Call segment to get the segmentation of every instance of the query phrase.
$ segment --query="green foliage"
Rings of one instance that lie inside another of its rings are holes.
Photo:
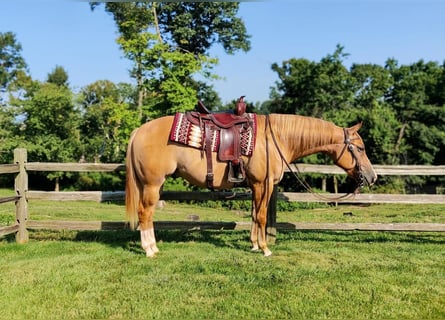
[[[125,158],[126,147],[131,133],[139,124],[137,112],[125,101],[131,99],[131,91],[129,92],[130,97],[124,95],[120,88],[111,82],[107,81],[98,81],[84,88],[83,88],[79,100],[82,106],[82,122],[80,126],[82,146],[82,153],[86,162],[123,162]]]
[[[26,73],[27,64],[21,54],[22,49],[21,44],[17,41],[15,33],[9,32],[4,33],[0,32],[0,93],[5,92],[9,85],[20,77],[20,74]],[[2,98],[0,94],[0,103]]]
[[[28,150],[28,156],[30,161],[41,161],[56,162],[71,161],[79,159],[79,132],[78,128],[80,119],[80,112],[74,107],[72,92],[66,87],[50,83],[41,83],[35,91],[30,94],[26,99],[13,101],[18,106],[23,105],[22,112],[23,121],[21,133],[26,139],[25,146]]]
[[[392,76],[394,79],[394,86],[388,97],[388,101],[396,111],[398,119],[405,128],[401,138],[407,141],[406,148],[401,156],[403,163],[407,163],[436,164],[437,154],[443,149],[444,143],[445,117],[445,105],[438,92],[444,89],[443,82],[444,66],[440,66],[434,62],[430,62],[426,63],[422,60],[411,65],[403,66],[398,66],[396,61],[390,59],[387,63]],[[444,163],[442,158],[437,164]]]
[[[13,151],[18,145],[23,144],[23,138],[18,134],[15,121],[15,115],[13,110],[9,107],[5,106],[0,103],[0,163],[11,163],[13,158]]]
[[[196,83],[195,83],[198,87],[198,97],[200,101],[204,103],[204,105],[210,109],[211,110],[221,110],[222,106],[222,102],[218,94],[214,89],[213,85],[210,85],[202,81],[196,81]]]
[[[69,187],[64,190],[83,191],[119,191],[125,189],[125,176],[122,174],[118,175],[111,173],[89,172],[91,173],[83,173],[79,174],[74,183],[69,185]]]
[[[327,204],[318,203],[314,202],[293,202],[278,200],[277,203],[277,212],[290,212],[304,209],[305,210],[309,209],[323,208],[327,207]]]
[[[368,155],[372,163],[385,164],[411,164],[440,165],[444,164],[445,154],[445,101],[443,93],[445,89],[445,65],[440,65],[435,62],[425,62],[421,60],[410,65],[399,66],[396,60],[390,58],[384,66],[368,64],[353,64],[349,70],[343,66],[343,60],[347,55],[343,53],[343,47],[338,45],[334,53],[323,58],[319,62],[293,58],[285,61],[280,65],[274,63],[271,69],[277,73],[279,79],[271,93],[272,100],[266,105],[268,111],[275,112],[297,114],[320,117],[333,122],[340,126],[347,127],[360,121],[364,123],[360,132],[366,146]],[[406,191],[426,183],[425,177],[422,181],[404,180]],[[304,162],[317,163],[327,163],[322,154],[303,159]],[[385,178],[378,181],[397,185],[396,189],[400,189],[397,179],[390,183],[392,178]]]
[[[196,3],[182,2],[166,3],[162,2],[126,3],[120,3],[105,3],[105,10],[113,16],[119,31],[118,43],[123,51],[125,56],[134,63],[131,74],[136,80],[138,89],[138,104],[139,120],[150,119],[164,115],[191,109],[196,105],[198,92],[204,88],[194,79],[195,75],[200,74],[205,78],[209,79],[216,77],[210,72],[217,59],[208,57],[208,51],[213,44],[220,43],[227,53],[231,54],[238,50],[248,51],[250,47],[249,38],[242,20],[236,17],[239,3]],[[92,3],[92,9],[96,8],[100,4]]]
[[[56,66],[49,74],[46,82],[34,81],[27,73],[26,64],[21,54],[21,46],[12,32],[0,33],[0,100],[0,128],[0,162],[8,163],[12,162],[12,150],[16,147],[27,147],[30,161],[54,161],[123,162],[127,143],[132,130],[147,120],[176,112],[192,109],[199,97],[212,110],[222,110],[233,107],[235,100],[224,106],[212,86],[196,77],[206,81],[215,78],[213,67],[218,61],[208,55],[213,45],[221,45],[228,54],[250,50],[250,38],[238,13],[239,3],[139,2],[111,2],[100,4],[113,16],[118,32],[117,41],[125,56],[133,62],[131,73],[137,84],[116,84],[103,79],[87,86],[76,96],[69,87],[68,75],[62,66]],[[318,61],[293,58],[271,65],[279,79],[271,92],[271,100],[256,105],[248,104],[248,111],[263,113],[275,112],[307,115],[325,118],[345,128],[363,120],[363,126],[360,132],[367,148],[367,154],[373,163],[386,164],[420,164],[443,165],[445,156],[445,64],[421,61],[407,65],[399,65],[396,59],[388,59],[384,66],[369,64],[353,64],[348,70],[343,63],[348,54],[338,44],[334,51]],[[429,185],[444,185],[443,177],[392,178],[383,176],[379,181],[379,188],[409,192]],[[95,188],[105,183],[107,177],[98,177],[96,182],[83,177],[78,181],[80,188]],[[319,175],[308,175],[308,181],[314,188],[327,181],[329,191],[333,188],[330,179]],[[314,155],[301,160],[310,163],[331,164],[324,155]],[[287,189],[297,189],[295,182],[285,178],[282,184]],[[248,208],[247,204],[235,201],[229,208]],[[50,173],[46,178],[58,180],[64,178],[58,173]],[[346,189],[347,180],[339,177],[340,189]],[[173,188],[190,188],[185,184],[179,183]],[[223,207],[227,204],[202,204]],[[121,182],[108,181],[113,187]],[[64,179],[72,182],[74,175]],[[99,3],[93,3],[92,8],[98,7]]]
[[[28,151],[28,161],[59,162],[77,161],[80,156],[80,143],[79,126],[81,115],[74,103],[73,94],[66,85],[68,76],[62,67],[57,67],[54,72],[47,76],[56,83],[47,82],[43,83],[36,81],[24,81],[20,84],[24,93],[10,97],[8,109],[13,120],[8,123],[12,138],[9,142],[10,153],[13,147],[25,147]],[[47,178],[51,180],[55,179],[56,183],[55,189],[58,190],[58,182],[64,173],[48,173]]]
[[[64,68],[60,66],[56,66],[54,70],[50,73],[48,74],[47,81],[48,83],[52,83],[58,86],[63,86],[67,87],[68,85],[68,75]]]
[[[167,177],[167,178],[163,186],[163,190],[174,191],[191,191],[193,188],[187,181],[181,178],[179,178]]]
[[[244,23],[241,18],[236,16],[239,9],[239,3],[235,2],[161,2],[159,5],[158,14],[159,25],[164,38],[171,39],[173,43],[180,47],[185,51],[200,54],[206,54],[212,45],[216,42],[221,44],[227,53],[232,54],[239,50],[248,51],[250,48],[249,34],[248,36]]]
[[[11,32],[0,33],[0,163],[10,163],[12,160],[12,150],[24,141],[18,129],[16,120],[17,110],[5,101],[6,93],[18,95],[20,94],[19,90],[23,84],[29,82],[29,77],[27,74],[27,64],[21,54],[22,47],[18,41],[15,34]]]
[[[395,177],[383,176],[378,179],[381,180],[377,185],[373,186],[373,192],[377,193],[396,194],[405,194],[406,192],[406,181],[407,180],[402,177]]]
[[[343,53],[343,47],[337,46],[336,50],[332,55],[328,55],[322,59],[319,63],[311,62],[306,59],[297,59],[293,58],[283,62],[281,68],[276,62],[272,66],[272,70],[276,72],[280,80],[272,90],[271,96],[273,100],[270,107],[272,112],[297,114],[320,117],[326,112],[332,110],[340,110],[349,106],[352,99],[352,94],[350,87],[349,75],[347,70],[342,63],[347,54]]]
[[[171,114],[178,112],[182,112],[193,109],[197,102],[198,92],[196,88],[195,82],[192,78],[193,74],[200,72],[202,68],[210,67],[212,64],[216,64],[217,60],[208,58],[203,55],[196,56],[195,54],[187,52],[185,53],[180,50],[167,51],[162,54],[162,77],[154,83],[154,88],[155,92],[162,92],[164,97],[161,103],[154,105],[154,112],[150,113],[152,117],[158,117],[162,115]]]

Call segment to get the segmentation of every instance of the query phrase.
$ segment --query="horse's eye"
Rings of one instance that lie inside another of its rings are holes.
[[[364,152],[365,150],[365,148],[360,146],[357,146],[357,150],[360,152]]]

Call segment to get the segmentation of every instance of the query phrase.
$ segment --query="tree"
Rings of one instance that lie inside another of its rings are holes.
[[[12,150],[22,142],[23,138],[20,134],[17,119],[18,114],[17,109],[9,104],[8,96],[17,97],[21,95],[24,88],[32,86],[32,80],[28,74],[27,65],[21,54],[22,46],[17,40],[15,34],[11,32],[0,33],[0,163],[6,163],[12,161]]]
[[[393,79],[389,71],[385,68],[381,66],[373,64],[353,64],[350,70],[351,77],[353,85],[352,89],[354,97],[354,109],[358,111],[355,117],[365,122],[361,132],[367,147],[368,156],[377,163],[398,164],[398,153],[404,149],[403,141],[399,139],[399,132],[402,126],[398,120],[395,110],[387,103],[386,98],[393,86]],[[346,119],[348,115],[343,114]]]
[[[68,75],[64,68],[60,66],[56,66],[54,70],[50,73],[49,73],[47,77],[47,81],[48,83],[52,83],[58,86],[63,86],[68,87],[69,83],[68,82]]]
[[[239,7],[239,3],[233,2],[161,2],[159,8],[158,22],[159,24],[160,32],[165,40],[169,40],[177,46],[182,48],[186,52],[190,52],[196,54],[208,54],[208,51],[214,43],[218,43],[222,45],[226,53],[233,54],[239,50],[248,51],[250,48],[250,37],[241,18],[236,17]]]
[[[80,127],[82,146],[82,151],[86,161],[119,162],[124,161],[126,148],[127,143],[133,129],[139,125],[137,113],[126,101],[127,87],[123,85],[118,86],[111,82],[106,81],[98,81],[85,87],[81,91],[80,103],[82,107],[82,121]],[[120,90],[125,87],[124,91]]]
[[[435,164],[437,156],[445,146],[445,108],[438,89],[441,85],[444,71],[442,66],[435,62],[430,62],[426,63],[422,60],[410,65],[398,66],[398,62],[392,59],[387,61],[387,68],[394,80],[394,85],[387,99],[396,112],[398,119],[402,125],[402,129],[399,134],[400,139],[406,141],[406,149],[404,153],[400,154],[402,163],[411,164]]]
[[[272,70],[278,74],[279,81],[276,82],[276,86],[271,89],[271,101],[268,109],[272,112],[293,114],[298,113],[300,108],[304,106],[306,102],[310,101],[313,93],[309,87],[310,83],[309,79],[311,78],[315,63],[305,59],[298,59],[292,58],[281,63],[281,67],[276,63],[272,64]]]
[[[351,107],[351,102],[353,98],[348,70],[343,66],[342,61],[348,54],[343,52],[344,48],[338,45],[334,53],[322,58],[320,62],[312,62],[306,59],[297,59],[293,58],[283,62],[280,67],[276,62],[272,66],[272,70],[278,73],[279,80],[276,84],[276,88],[272,88],[271,96],[272,100],[270,107],[272,112],[299,114],[310,116],[321,117],[326,111],[343,109]]]
[[[118,42],[126,57],[135,63],[130,73],[136,80],[138,88],[138,103],[139,116],[142,121],[143,112],[149,117],[154,117],[192,108],[196,103],[199,86],[193,76],[199,73],[206,78],[212,78],[211,68],[218,60],[208,57],[208,51],[213,44],[220,43],[228,54],[232,54],[238,50],[247,51],[250,47],[249,37],[241,19],[236,17],[239,4],[230,2],[216,3],[200,3],[178,2],[174,3],[137,2],[133,3],[105,3],[105,10],[113,16],[119,32]],[[97,7],[99,3],[92,3],[92,9]]]
[[[21,146],[27,148],[29,161],[58,162],[65,162],[78,161],[80,155],[79,151],[80,143],[78,125],[79,127],[80,114],[74,103],[73,94],[69,88],[60,82],[58,84],[47,82],[43,82],[33,81],[22,97],[12,97],[9,102],[17,109],[16,125],[23,140]],[[59,180],[63,175],[63,173],[55,172],[47,175],[47,178],[55,180],[55,190],[59,189]],[[55,79],[55,72],[48,74],[48,79]],[[66,73],[65,71],[56,68],[58,74]]]
[[[79,113],[75,108],[73,102],[73,97],[71,91],[65,87],[60,87],[51,83],[42,83],[40,87],[29,100],[23,101],[25,118],[23,122],[23,133],[29,143],[30,156],[29,157],[31,161],[72,161],[78,159],[78,148],[79,134],[77,129],[79,122]]]
[[[421,60],[410,65],[399,66],[395,59],[388,59],[385,66],[369,64],[355,64],[348,70],[341,64],[344,56],[342,47],[338,46],[336,51],[319,62],[292,58],[279,65],[274,63],[271,68],[278,73],[279,80],[271,92],[272,99],[267,107],[270,111],[299,114],[320,117],[346,127],[359,120],[365,122],[360,133],[366,145],[368,155],[373,163],[390,164],[444,164],[445,154],[445,65]],[[383,177],[379,181],[387,185],[389,190],[403,191],[407,188],[416,187],[428,181],[434,182],[437,178],[413,178]],[[323,163],[324,159],[319,156],[302,159],[306,162]],[[440,178],[434,183],[440,183]]]
[[[0,93],[5,92],[9,85],[14,81],[22,74],[27,72],[27,65],[24,59],[21,55],[21,51],[22,49],[21,45],[17,40],[15,34],[11,32],[1,33],[0,31]]]
[[[221,110],[222,106],[222,102],[218,94],[215,90],[213,86],[201,81],[196,81],[198,96],[199,100],[203,102],[205,106],[209,108],[209,110]]]

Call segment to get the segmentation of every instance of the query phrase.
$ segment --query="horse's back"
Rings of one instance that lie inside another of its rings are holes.
[[[166,116],[164,117],[158,118],[145,123],[138,128],[135,139],[137,139],[138,143],[144,142],[147,143],[151,143],[162,142],[158,139],[160,139],[167,144],[171,126],[173,122],[173,116]]]
[[[173,116],[166,116],[148,122],[140,126],[136,131],[131,142],[131,154],[128,155],[133,158],[133,163],[138,164],[138,169],[140,177],[145,177],[149,176],[154,177],[158,176],[162,178],[166,174],[171,174],[176,168],[176,151],[169,143],[169,136],[170,130],[173,120]]]

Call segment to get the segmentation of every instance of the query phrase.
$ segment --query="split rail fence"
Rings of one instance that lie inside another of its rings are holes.
[[[34,221],[29,219],[28,212],[28,201],[38,199],[64,201],[68,200],[115,201],[122,201],[124,197],[124,191],[111,192],[103,191],[73,192],[52,192],[28,190],[28,172],[33,171],[97,172],[117,172],[125,170],[125,166],[121,164],[77,163],[51,163],[27,162],[27,154],[26,149],[14,149],[14,163],[0,165],[0,174],[15,174],[15,195],[7,197],[0,198],[0,203],[15,201],[16,207],[16,220],[14,224],[6,227],[0,227],[0,236],[16,233],[16,241],[20,243],[28,242],[28,229],[64,229],[87,230],[112,230],[126,228],[126,224],[122,222],[86,221]],[[276,223],[276,200],[307,202],[376,203],[441,204],[445,204],[445,194],[359,194],[340,200],[338,198],[345,195],[340,193],[330,194],[323,194],[323,198],[311,193],[298,193],[278,192],[276,187],[269,206],[268,221],[268,229],[269,241],[274,242],[277,229],[320,230],[352,230],[375,231],[432,231],[436,232],[445,231],[445,224],[439,223],[394,223],[390,224],[374,223]],[[161,200],[250,200],[250,192],[235,193],[229,192],[170,192],[166,191],[161,194]],[[154,226],[159,229],[250,229],[250,223],[242,222],[220,222],[186,221],[179,222],[163,221],[157,221]],[[400,165],[396,166],[374,165],[377,175],[445,175],[445,166]],[[336,166],[299,164],[298,171],[302,173],[345,174],[342,170]]]

